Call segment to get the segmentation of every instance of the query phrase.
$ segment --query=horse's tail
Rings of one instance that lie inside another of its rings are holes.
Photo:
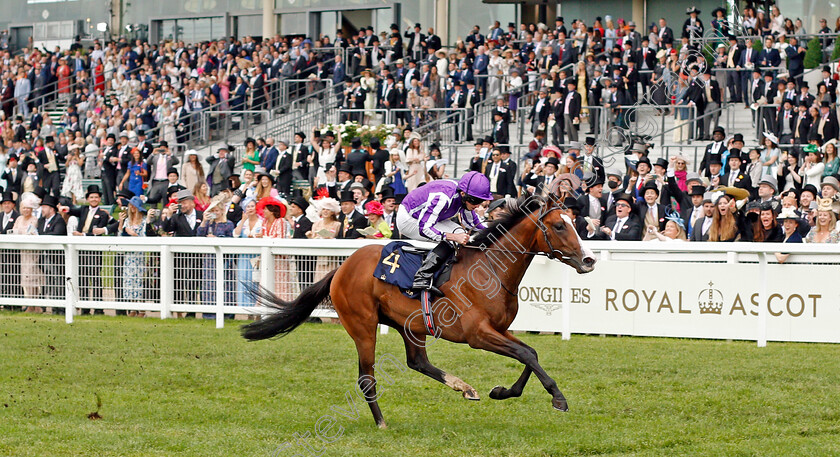
[[[337,268],[327,274],[324,278],[306,288],[295,300],[288,302],[280,299],[275,294],[261,286],[256,285],[250,288],[249,292],[256,298],[259,305],[274,308],[274,312],[258,321],[250,323],[241,327],[242,336],[251,341],[267,339],[276,336],[284,336],[290,333],[305,321],[319,304],[329,296],[331,282],[337,270]]]

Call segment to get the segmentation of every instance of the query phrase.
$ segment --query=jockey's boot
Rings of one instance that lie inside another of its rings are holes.
[[[411,289],[418,292],[424,290],[429,290],[432,295],[442,296],[444,295],[434,284],[434,275],[446,262],[452,254],[453,250],[452,246],[446,241],[442,241],[432,250],[427,254],[421,266],[416,273]]]

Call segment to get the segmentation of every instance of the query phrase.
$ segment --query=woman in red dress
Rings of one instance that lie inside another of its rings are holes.
[[[105,89],[105,83],[104,66],[101,59],[97,59],[97,64],[94,69],[95,84],[94,88],[94,92],[101,91],[104,95]]]
[[[268,196],[261,199],[257,204],[256,211],[258,215],[264,218],[263,225],[263,232],[257,237],[278,238],[291,238],[291,232],[285,219],[287,208],[283,202],[276,198]],[[274,293],[286,300],[293,300],[295,292],[293,288],[292,278],[291,263],[288,256],[282,255],[274,255],[275,288]]]
[[[70,82],[71,84],[70,78],[71,72],[70,67],[67,65],[65,57],[60,60],[60,65],[56,71],[58,79],[58,88],[60,97],[65,98],[69,97],[70,91]]]

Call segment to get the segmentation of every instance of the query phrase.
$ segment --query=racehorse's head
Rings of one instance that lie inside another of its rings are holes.
[[[572,267],[580,274],[591,272],[594,268],[596,260],[592,251],[584,247],[578,234],[573,219],[568,216],[563,205],[549,198],[541,209],[533,214],[538,216],[537,228],[542,232],[536,234],[537,249],[547,254],[549,258],[558,260]]]

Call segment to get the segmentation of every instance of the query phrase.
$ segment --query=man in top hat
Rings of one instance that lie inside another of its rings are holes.
[[[584,175],[584,180],[587,185],[584,194],[578,197],[577,203],[581,216],[588,218],[589,223],[593,224],[596,229],[601,226],[608,216],[608,196],[603,191],[604,179],[593,174],[591,180],[587,180],[587,175]]]
[[[0,251],[0,274],[6,279],[0,287],[0,293],[7,297],[16,296],[21,296],[22,290],[20,290],[20,252],[16,250],[11,249]],[[4,235],[12,233],[12,229],[16,220],[19,216],[19,212],[15,209],[16,201],[12,192],[8,191],[2,192],[2,200],[0,204],[2,211],[0,214],[0,234]]]
[[[709,235],[709,230],[713,221],[714,204],[711,199],[712,197],[712,192],[704,192],[702,199],[702,215],[692,215],[695,220],[691,227],[691,235],[689,236],[689,240],[695,242],[703,242],[708,241]],[[699,214],[699,210],[694,210],[698,212]]]
[[[797,114],[793,107],[793,100],[789,98],[785,98],[782,103],[782,106],[776,117],[776,122],[772,129],[779,138],[779,144],[789,145],[794,143],[793,139],[795,135],[796,121]]]
[[[705,102],[704,112],[718,109],[721,105],[721,89],[718,81],[712,78],[711,69],[710,65],[706,67],[701,78],[703,86],[703,95]],[[711,126],[717,125],[720,116],[719,112],[705,117],[703,124],[703,135],[704,139],[710,139],[709,133]]]
[[[307,180],[309,175],[309,169],[308,156],[310,152],[309,147],[303,144],[307,136],[303,132],[299,131],[294,134],[293,142],[289,149],[292,160],[292,180]]]
[[[210,166],[206,175],[210,178],[211,188],[211,197],[217,194],[227,186],[227,179],[233,175],[236,159],[234,155],[229,151],[228,147],[222,147],[218,149],[216,154],[212,154],[205,159]]]
[[[91,185],[87,187],[86,198],[88,205],[84,206],[60,207],[61,211],[66,212],[71,216],[75,216],[78,220],[77,228],[71,235],[78,236],[100,236],[115,232],[118,224],[112,218],[108,212],[100,207],[102,196],[99,186]],[[81,299],[88,299],[88,291],[92,300],[102,300],[102,253],[98,250],[79,257],[80,270],[79,293]],[[102,310],[96,310],[96,314],[102,314]]]
[[[580,123],[581,100],[581,96],[576,89],[576,81],[573,77],[566,80],[566,86],[567,92],[563,98],[561,115],[563,117],[554,119],[559,123],[562,122],[563,126],[563,131],[560,136],[560,142],[563,143],[563,133],[568,134],[570,141],[578,141],[578,131]]]
[[[497,147],[492,149],[490,156],[490,161],[486,164],[484,173],[490,181],[490,190],[495,198],[503,198],[516,195],[515,181],[516,175],[515,165],[511,161],[508,165],[502,161],[502,149]]]
[[[179,163],[179,159],[172,154],[171,150],[166,146],[161,145],[153,149],[151,155],[146,159],[147,161],[150,183],[149,190],[147,194],[147,202],[152,205],[159,203],[166,197],[166,191],[169,186],[169,170]]]
[[[752,194],[754,192],[752,182],[750,176],[744,173],[741,168],[745,159],[739,149],[732,149],[729,151],[728,164],[728,168],[725,174],[722,175],[719,181],[719,185],[726,187],[733,187],[743,189],[748,191]]]
[[[64,297],[64,259],[63,251],[44,251],[41,255],[40,266],[44,274],[45,281],[44,294],[46,298],[57,299]],[[67,236],[67,228],[65,220],[58,213],[58,198],[53,195],[45,195],[41,203],[41,215],[37,222],[37,231],[39,235]],[[54,308],[52,314],[64,314]]]
[[[541,88],[538,93],[538,98],[535,102],[528,116],[528,120],[531,121],[531,132],[535,134],[539,130],[545,130],[545,125],[547,124],[550,112],[550,102],[547,96],[547,91],[543,88]]]
[[[349,191],[342,191],[339,198],[340,202],[341,212],[338,219],[341,224],[337,238],[342,239],[352,239],[365,238],[357,230],[368,226],[367,218],[363,214],[356,210],[356,203],[353,192]]]
[[[630,194],[620,194],[615,197],[615,213],[608,216],[602,225],[597,230],[591,231],[587,231],[586,237],[589,239],[608,240],[629,241],[637,241],[641,240],[643,230],[642,225],[638,218],[634,213],[635,200]]]
[[[397,215],[398,203],[394,194],[393,189],[389,186],[383,186],[381,193],[380,202],[383,208],[383,213],[382,217],[389,226],[392,232],[391,240],[400,238],[399,231],[396,223]]]
[[[737,36],[731,33],[728,37],[730,47],[727,52],[725,68],[730,69],[726,74],[726,84],[729,89],[729,96],[728,101],[732,103],[737,103],[742,101],[742,85],[740,72],[735,70],[739,68],[741,56],[744,50],[743,45],[738,42]]]
[[[422,28],[418,22],[411,31],[411,29],[405,31],[404,37],[407,39],[409,56],[415,61],[420,61],[423,57],[423,53],[425,50],[426,35],[421,32]]]
[[[625,192],[638,201],[643,201],[643,193],[642,189],[647,181],[647,177],[652,169],[651,161],[645,156],[641,156],[636,164],[637,176],[631,176],[629,175],[625,176]]]
[[[141,152],[141,156],[144,160],[149,158],[152,153],[154,149],[150,141],[148,141],[147,136],[145,130],[141,128],[137,130],[137,134],[138,144],[132,149],[136,149]]]
[[[724,140],[726,134],[722,126],[716,126],[713,132],[712,138],[713,142],[707,145],[698,170],[707,177],[711,178],[713,176],[710,169],[710,158],[717,156],[719,160],[727,150]]]
[[[552,188],[554,181],[558,179],[556,175],[560,164],[559,160],[555,157],[549,157],[544,165],[540,165],[539,161],[535,159],[537,162],[532,169],[531,173],[523,182],[524,189],[530,194],[548,197]]]
[[[110,160],[117,157],[116,136],[112,133],[107,135],[104,148],[102,152],[104,159],[101,166],[101,178],[103,193],[103,203],[106,205],[113,205],[115,202],[115,194],[117,179],[117,164],[118,160]]]
[[[6,191],[11,192],[15,202],[21,193],[23,179],[26,173],[19,168],[19,164],[18,155],[11,151],[8,155],[6,166],[0,175],[0,180],[4,180],[6,183]]]
[[[41,175],[42,187],[46,188],[51,194],[58,196],[60,190],[61,182],[59,168],[59,163],[63,162],[64,158],[59,156],[56,147],[54,137],[50,136],[45,138],[44,149],[38,153],[37,158],[41,165],[40,169]]]
[[[649,181],[642,187],[642,194],[643,200],[637,203],[637,212],[643,220],[643,224],[645,229],[645,233],[649,233],[649,227],[653,227],[660,232],[664,230],[667,221],[665,218],[669,211],[668,207],[659,203],[660,190],[654,181]]]
[[[838,124],[838,120],[836,112],[828,101],[825,100],[821,102],[820,109],[819,118],[814,121],[811,128],[811,134],[817,133],[822,138],[823,142],[827,142],[838,137],[840,130],[840,124]]]

